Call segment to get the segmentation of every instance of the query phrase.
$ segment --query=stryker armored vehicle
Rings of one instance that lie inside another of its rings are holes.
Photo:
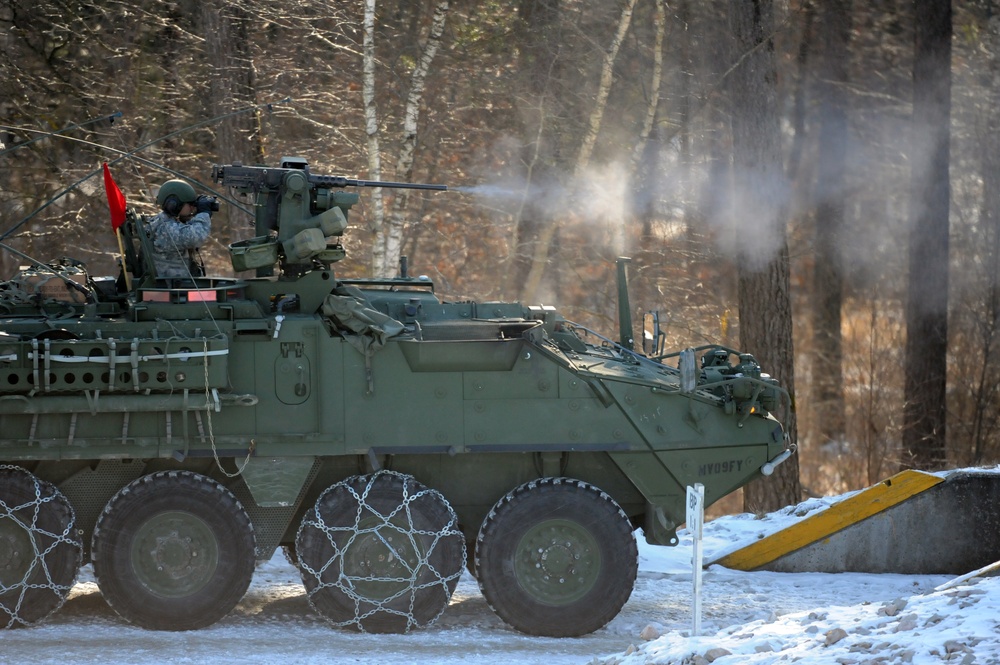
[[[232,164],[213,167],[213,179],[253,202],[257,236],[229,246],[234,269],[247,277],[158,278],[144,216],[130,209],[122,228],[122,275],[94,278],[74,259],[29,265],[0,286],[0,627],[31,626],[62,605],[83,563],[90,562],[103,597],[124,620],[148,629],[185,630],[208,626],[231,611],[247,590],[256,565],[283,547],[300,571],[310,605],[335,625],[371,632],[402,632],[431,623],[445,610],[460,575],[468,567],[495,613],[516,629],[534,635],[575,636],[598,630],[616,615],[630,596],[637,570],[636,528],[653,544],[676,545],[676,527],[685,520],[685,486],[702,483],[709,504],[771,470],[792,452],[774,415],[788,395],[748,355],[715,345],[666,355],[658,329],[645,353],[634,351],[624,264],[619,263],[619,341],[613,341],[566,320],[553,307],[439,299],[430,280],[408,276],[405,262],[394,279],[350,279],[334,273],[356,186],[444,188],[313,175],[303,159],[287,158],[276,168]]]

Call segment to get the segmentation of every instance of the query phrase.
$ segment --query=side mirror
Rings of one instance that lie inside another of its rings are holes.
[[[660,328],[658,312],[644,313],[643,320],[643,335],[642,346],[644,355],[648,357],[655,357],[660,356],[664,353],[665,341],[665,336]]]

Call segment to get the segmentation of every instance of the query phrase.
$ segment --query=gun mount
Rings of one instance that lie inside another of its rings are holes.
[[[339,239],[347,227],[347,213],[358,200],[357,193],[338,191],[349,187],[386,188],[446,191],[448,186],[442,185],[360,180],[337,176],[311,174],[306,159],[295,157],[282,158],[279,168],[234,164],[212,166],[212,180],[234,189],[240,194],[254,197],[256,238],[235,243],[230,248],[234,269],[241,271],[256,268],[258,277],[272,274],[273,265],[278,261],[283,274],[300,273],[317,264],[327,267],[346,256]]]

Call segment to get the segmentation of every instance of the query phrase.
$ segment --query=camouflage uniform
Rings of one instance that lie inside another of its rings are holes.
[[[192,266],[195,262],[194,250],[198,248],[208,239],[211,229],[211,215],[207,212],[198,212],[186,223],[181,222],[175,217],[161,211],[147,226],[149,236],[153,245],[153,258],[157,278],[187,278],[192,276]]]

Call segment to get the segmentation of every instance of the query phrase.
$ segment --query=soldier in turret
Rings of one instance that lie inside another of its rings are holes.
[[[175,179],[165,182],[158,191],[156,201],[162,211],[153,218],[146,227],[153,246],[153,259],[157,277],[162,279],[195,277],[205,274],[198,250],[209,237],[211,230],[211,214],[218,209],[218,202],[214,197],[198,196],[190,183]]]

